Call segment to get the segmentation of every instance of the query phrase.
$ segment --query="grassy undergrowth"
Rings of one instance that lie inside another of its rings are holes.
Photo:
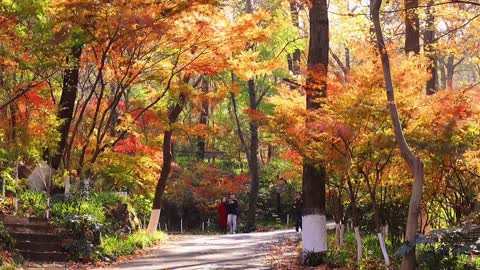
[[[162,232],[148,233],[144,230],[139,230],[128,236],[122,238],[115,236],[108,237],[102,238],[102,242],[100,247],[103,252],[101,252],[105,255],[116,258],[116,257],[128,255],[133,254],[137,250],[152,246],[166,240],[167,235]]]

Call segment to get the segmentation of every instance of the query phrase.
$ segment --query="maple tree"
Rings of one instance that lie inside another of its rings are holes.
[[[358,266],[367,258],[362,241],[370,234],[377,240],[382,264],[396,266],[390,243],[404,246],[403,269],[411,269],[415,263],[415,246],[418,235],[439,228],[458,225],[475,212],[478,201],[480,166],[480,116],[478,33],[480,28],[479,5],[472,1],[395,0],[391,1],[209,1],[121,1],[113,0],[7,1],[0,3],[0,115],[0,157],[2,184],[6,196],[22,191],[20,178],[32,178],[48,165],[56,171],[51,177],[53,183],[40,182],[39,190],[52,190],[71,181],[74,190],[127,191],[133,196],[141,195],[153,201],[148,231],[157,230],[162,209],[179,213],[180,222],[189,221],[188,228],[213,213],[216,201],[230,192],[239,194],[243,231],[251,231],[268,221],[285,222],[290,216],[291,201],[299,190],[303,190],[304,207],[303,260],[311,262],[314,254],[328,252],[325,227],[326,217],[332,216],[336,224],[336,249],[342,249],[344,226],[351,223],[355,234]],[[189,207],[202,214],[199,221],[185,219]]]

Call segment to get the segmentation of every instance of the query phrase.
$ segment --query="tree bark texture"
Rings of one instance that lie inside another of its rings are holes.
[[[419,54],[420,50],[420,45],[419,41],[420,37],[419,26],[419,20],[417,11],[418,5],[418,0],[405,0],[405,10],[406,8],[405,17],[405,30],[406,34],[405,45],[405,51],[407,54],[411,52],[416,53],[414,54]]]
[[[250,140],[249,155],[247,155],[250,174],[251,180],[251,184],[249,196],[249,207],[247,215],[247,221],[246,226],[248,230],[255,230],[256,224],[256,220],[257,204],[259,188],[259,162],[258,158],[259,140],[259,125],[258,121],[254,120],[250,120],[249,124],[250,134]],[[249,106],[252,111],[256,111],[258,108],[256,91],[255,84],[254,80],[248,80]]]
[[[424,172],[423,163],[411,150],[405,139],[402,128],[400,119],[395,101],[394,89],[392,80],[388,53],[386,49],[381,26],[379,10],[382,4],[382,0],[372,0],[376,2],[370,7],[377,40],[377,47],[381,60],[385,83],[389,109],[393,124],[395,138],[399,146],[402,157],[405,159],[413,174],[414,178],[407,219],[406,230],[406,238],[407,244],[411,244],[415,242],[418,223],[424,178]],[[409,252],[403,257],[401,270],[411,270],[415,269],[415,246],[412,246]]]
[[[147,230],[149,232],[155,232],[157,228],[160,216],[160,212],[162,207],[163,197],[167,182],[171,169],[171,164],[173,160],[172,149],[172,141],[173,131],[170,126],[169,129],[164,132],[164,138],[162,150],[163,160],[161,172],[155,191],[153,202],[152,212]],[[168,113],[169,125],[175,123],[183,109],[186,102],[186,98],[182,93],[179,100],[174,107],[171,108]]]
[[[199,124],[201,124],[207,126],[208,122],[209,110],[209,105],[208,101],[203,101],[201,105],[201,110],[199,120]],[[202,136],[201,135],[198,139],[197,148],[197,156],[200,161],[203,161],[205,158],[206,142],[206,138]],[[208,81],[206,81],[203,77],[201,84],[201,91],[205,94],[209,92],[209,88]]]
[[[304,256],[317,253],[323,253],[327,251],[327,247],[325,213],[325,189],[327,176],[325,167],[321,164],[312,164],[311,162],[305,161],[303,165],[303,174],[302,185],[303,195],[302,232],[303,250]],[[329,55],[329,34],[328,5],[326,0],[313,0],[309,9],[310,25],[310,38],[309,45],[306,89],[306,107],[308,111],[314,111],[321,108],[321,104],[318,98],[327,96],[327,82],[326,84]],[[311,121],[310,119],[306,119],[306,126],[308,130]]]
[[[60,135],[60,140],[58,143],[56,151],[52,151],[52,149],[47,149],[44,153],[44,158],[55,171],[59,168],[70,130],[70,125],[72,121],[74,108],[78,90],[77,86],[79,81],[79,74],[80,60],[83,45],[80,44],[72,46],[67,62],[70,66],[64,70],[62,90],[57,117],[61,122],[58,128]]]
[[[257,120],[252,119],[249,121],[250,141],[250,145],[246,147],[246,151],[251,181],[248,205],[249,203],[247,214],[246,226],[247,230],[252,231],[256,230],[256,217],[259,186],[259,162],[258,158],[259,140],[259,124]],[[257,91],[254,78],[248,80],[249,109],[253,112],[257,111],[259,106],[259,101],[257,97]],[[253,0],[246,0],[246,13],[253,13]]]
[[[427,9],[426,10],[426,28],[424,32],[424,51],[429,60],[427,68],[427,72],[432,75],[426,83],[426,94],[430,95],[434,94],[437,90],[437,82],[438,78],[437,71],[437,61],[435,53],[435,30],[434,17],[431,10],[431,6],[433,5],[433,0],[429,0]]]
[[[289,70],[292,74],[296,76],[300,75],[300,67],[301,53],[300,49],[296,48],[293,53],[292,55],[288,54],[288,62]],[[295,0],[294,0],[290,2],[290,7],[291,13],[292,25],[298,29],[300,29],[299,16],[299,3]]]

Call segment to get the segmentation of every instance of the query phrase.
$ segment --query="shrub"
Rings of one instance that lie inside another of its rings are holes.
[[[385,268],[384,261],[376,234],[368,234],[362,236],[363,252],[363,257],[359,265],[357,263],[357,257],[356,242],[354,234],[351,232],[346,232],[344,238],[344,245],[340,247],[335,246],[335,234],[329,234],[328,243],[329,249],[326,255],[325,262],[330,268],[362,269],[380,269]],[[391,258],[392,269],[398,268],[399,261],[395,260],[395,258]],[[392,243],[386,240],[387,250],[393,250]],[[389,255],[393,255],[390,252]]]
[[[57,225],[61,226],[64,230],[62,232],[64,239],[64,247],[72,260],[79,260],[88,261],[97,256],[98,252],[96,246],[100,245],[100,232],[101,224],[93,216],[87,215],[66,214],[63,218],[55,221]]]
[[[92,196],[91,198],[84,198],[78,195],[72,195],[67,197],[60,195],[52,198],[52,216],[57,219],[61,220],[70,215],[75,214],[79,216],[89,216],[94,217],[96,221],[101,223],[105,222],[104,204],[94,199],[96,197]]]
[[[46,213],[47,198],[45,193],[36,192],[28,190],[21,192],[18,196],[18,215],[25,216],[44,217]]]
[[[440,230],[433,232],[429,238],[421,244],[418,245],[417,258],[418,269],[422,270],[433,269],[445,270],[449,269],[454,270],[469,269],[465,267],[470,262],[469,255],[473,247],[474,241],[465,232],[460,229],[454,229],[452,230]],[[480,259],[473,260],[473,268],[477,270],[480,266]]]
[[[0,251],[3,249],[2,244],[4,244],[6,249],[9,250],[13,250],[14,248],[14,240],[11,236],[10,234],[5,227],[1,221],[0,223]]]
[[[161,232],[157,232],[150,234],[143,230],[140,230],[126,237],[111,236],[111,237],[102,238],[101,250],[104,255],[115,258],[119,256],[123,256],[128,255],[134,253],[138,249],[142,249],[146,247],[149,247],[165,239],[165,234]]]

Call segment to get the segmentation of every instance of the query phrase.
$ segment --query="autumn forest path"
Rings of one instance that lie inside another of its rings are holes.
[[[188,236],[180,240],[169,242],[163,246],[145,256],[123,263],[109,269],[121,270],[126,269],[138,270],[183,269],[187,270],[208,269],[269,269],[265,261],[269,246],[274,245],[289,237],[300,237],[300,234],[292,230],[282,230],[280,231],[251,233],[247,234],[196,236]]]

